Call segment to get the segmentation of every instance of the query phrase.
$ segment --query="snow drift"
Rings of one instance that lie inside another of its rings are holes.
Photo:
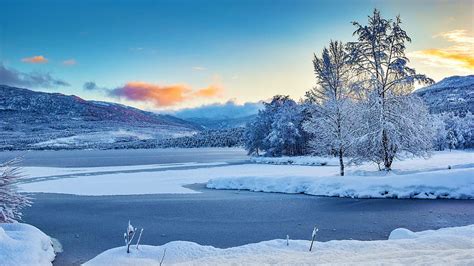
[[[212,179],[207,183],[207,188],[220,189],[239,189],[263,192],[298,193],[313,195],[359,198],[410,198],[433,199],[439,198],[456,199],[474,199],[474,169],[470,168],[466,169],[456,169],[406,174],[399,175],[392,173],[377,172],[380,174],[365,176],[360,175],[346,176],[322,176],[318,177],[308,176],[266,177],[255,176],[237,177],[224,177]]]
[[[126,253],[126,247],[120,247],[108,250],[104,252],[85,264],[86,266],[101,265],[158,265],[163,257],[163,265],[261,265],[278,264],[289,265],[338,264],[379,265],[384,264],[465,265],[473,264],[474,258],[474,241],[474,225],[446,228],[433,231],[412,232],[406,229],[396,229],[390,235],[389,240],[369,241],[343,240],[337,240],[326,242],[316,242],[313,248],[313,252],[309,252],[310,240],[290,240],[288,247],[285,239],[278,239],[224,249],[215,248],[211,246],[202,246],[193,242],[173,241],[161,246],[140,246],[139,249],[133,248],[130,254]]]
[[[31,225],[20,223],[0,223],[0,264],[5,266],[26,265],[51,265],[55,257],[55,254],[52,243],[51,238],[35,227]]]

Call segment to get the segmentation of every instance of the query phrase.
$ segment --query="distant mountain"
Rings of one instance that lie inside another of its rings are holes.
[[[458,113],[464,113],[468,111],[474,114],[474,75],[469,75],[467,76],[453,76],[446,78],[435,84],[414,91],[415,94],[422,98],[427,105],[431,113],[453,112]]]
[[[60,147],[67,147],[78,144],[93,147],[104,142],[111,143],[120,141],[161,138],[190,135],[202,129],[199,125],[168,115],[162,115],[119,104],[99,101],[88,101],[73,95],[69,96],[64,94],[39,92],[26,89],[0,85],[0,149],[19,149],[55,146]]]
[[[203,127],[207,129],[226,129],[243,127],[249,122],[256,118],[257,115],[249,115],[249,116],[229,118],[206,118],[200,117],[186,118],[186,120],[198,124]]]

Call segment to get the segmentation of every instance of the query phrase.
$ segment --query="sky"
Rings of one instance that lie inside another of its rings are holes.
[[[350,22],[358,21],[364,24],[374,8],[379,9],[384,17],[393,18],[399,14],[412,41],[406,48],[413,67],[437,81],[452,75],[474,74],[474,5],[472,1],[438,0],[385,1],[379,0],[364,1],[252,0],[224,0],[126,1],[120,0],[74,1],[0,0],[0,83],[44,91],[76,95],[88,99],[118,102],[153,111],[166,111],[197,107],[223,105],[242,105],[268,99],[277,94],[289,95],[297,100],[316,84],[312,66],[313,53],[319,53],[330,40],[352,41],[354,28]]]

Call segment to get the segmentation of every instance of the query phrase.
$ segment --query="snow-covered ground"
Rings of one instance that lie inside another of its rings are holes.
[[[27,224],[19,223],[0,223],[0,265],[8,266],[25,265],[51,265],[55,257],[55,253],[52,244],[51,238],[35,227]]]
[[[120,247],[108,250],[84,264],[88,266],[99,265],[159,265],[162,258],[164,265],[266,265],[274,264],[291,265],[308,265],[321,264],[342,265],[346,264],[355,265],[390,265],[394,264],[411,265],[472,265],[474,261],[474,225],[469,226],[446,228],[433,231],[412,232],[401,228],[392,231],[388,240],[371,241],[337,240],[326,242],[315,242],[312,252],[309,252],[310,240],[290,240],[288,245],[284,239],[273,240],[231,248],[221,249],[210,246],[202,246],[193,242],[173,241],[161,246],[150,246],[142,245],[137,249],[132,246],[130,255],[126,253],[126,247]]]
[[[394,169],[391,173],[379,172],[374,164],[367,164],[348,168],[345,177],[338,177],[338,166],[313,166],[256,164],[224,165],[202,164],[125,166],[117,167],[81,168],[58,168],[26,167],[25,172],[28,176],[20,187],[26,192],[43,192],[85,195],[117,195],[171,193],[195,193],[197,192],[182,186],[197,183],[207,183],[208,188],[225,189],[246,189],[256,191],[311,194],[328,196],[374,198],[450,198],[461,199],[474,198],[474,151],[454,151],[452,152],[436,152],[430,159],[417,158],[394,162]],[[197,169],[180,168],[180,166],[195,166]],[[48,178],[60,175],[69,175],[64,178],[58,177]]]

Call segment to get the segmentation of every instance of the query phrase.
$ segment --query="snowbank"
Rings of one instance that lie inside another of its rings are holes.
[[[286,156],[280,157],[252,157],[251,160],[252,162],[266,164],[289,165],[307,165],[324,166],[328,165],[335,166],[339,165],[339,162],[337,158],[333,157],[308,156],[296,156],[292,157]]]
[[[207,184],[207,188],[222,189],[240,189],[265,192],[298,193],[313,195],[360,198],[410,198],[433,199],[439,198],[460,199],[474,199],[474,169],[469,168],[467,169],[457,169],[398,175],[393,173],[378,173],[385,175],[351,176],[303,176],[269,177],[252,176],[240,177],[226,177],[211,179]]]
[[[0,264],[5,266],[28,265],[51,265],[55,257],[51,239],[41,231],[35,227],[27,224],[19,223],[0,223]]]
[[[348,264],[368,265],[399,264],[414,265],[418,264],[429,265],[471,265],[474,261],[474,240],[474,224],[469,226],[448,228],[433,231],[424,231],[415,233],[405,229],[395,229],[388,240],[374,241],[338,240],[326,242],[315,242],[312,252],[308,252],[310,241],[304,240],[290,240],[288,247],[285,240],[273,240],[225,249],[221,249],[210,246],[202,246],[192,242],[176,241],[160,246],[140,246],[138,250],[133,247],[130,254],[126,253],[126,247],[115,248],[106,251],[84,264],[88,266],[101,265],[158,265],[166,249],[163,265],[267,265],[272,264],[297,265],[331,264],[335,265]]]

